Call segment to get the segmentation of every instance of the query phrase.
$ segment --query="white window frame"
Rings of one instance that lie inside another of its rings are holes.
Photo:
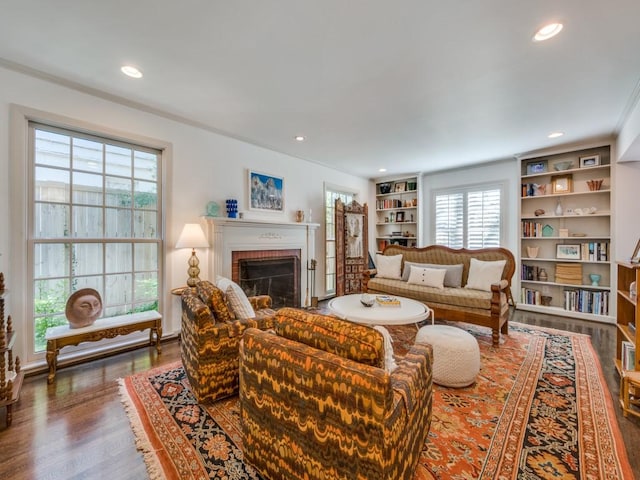
[[[505,226],[506,198],[507,186],[505,182],[488,182],[478,184],[459,186],[440,189],[432,190],[431,195],[431,216],[432,220],[431,229],[431,243],[436,244],[437,233],[436,204],[436,200],[438,196],[460,194],[464,195],[463,212],[463,248],[469,249],[468,242],[468,194],[472,192],[495,190],[500,190],[500,215],[501,220],[499,230],[499,235],[498,246],[504,245],[505,239]]]
[[[8,279],[9,287],[17,294],[12,294],[11,311],[14,322],[14,328],[21,332],[17,339],[19,343],[18,350],[21,354],[21,362],[26,371],[44,363],[45,352],[35,352],[33,306],[34,302],[33,291],[34,274],[33,265],[33,244],[31,236],[32,226],[33,202],[30,183],[34,181],[34,172],[29,150],[33,146],[29,143],[30,125],[33,122],[120,142],[132,144],[160,151],[160,159],[158,185],[158,207],[159,212],[158,237],[158,310],[162,313],[166,300],[166,286],[169,273],[166,264],[165,227],[167,223],[165,212],[169,192],[166,188],[166,174],[172,153],[171,143],[118,131],[77,120],[17,105],[11,105],[10,140],[10,197],[13,207],[11,211],[11,268],[12,278]],[[113,350],[144,341],[148,341],[148,332],[139,333],[96,342],[89,342],[65,349],[63,357],[77,358]]]
[[[327,205],[327,194],[330,193],[347,197],[352,196],[350,201],[357,198],[358,192],[351,188],[325,183],[323,191],[323,197],[325,221],[325,228],[324,243],[325,253],[324,257],[325,269],[325,297],[334,296],[336,293],[336,272],[330,274],[328,267],[329,261],[333,258],[335,263],[335,257],[330,257],[329,256],[329,244],[333,242],[334,246],[333,250],[335,253],[335,198],[332,205]],[[333,281],[329,280],[332,275]]]

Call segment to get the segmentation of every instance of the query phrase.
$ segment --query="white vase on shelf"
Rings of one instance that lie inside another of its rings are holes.
[[[555,215],[558,216],[562,216],[563,214],[563,209],[561,201],[558,198],[557,204],[555,208]]]

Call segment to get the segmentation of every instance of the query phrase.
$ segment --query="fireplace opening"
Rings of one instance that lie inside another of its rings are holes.
[[[238,284],[248,296],[263,295],[268,295],[272,298],[273,308],[275,309],[287,306],[292,307],[300,307],[299,291],[300,265],[299,257],[293,256],[282,256],[275,258],[251,258],[238,260]]]

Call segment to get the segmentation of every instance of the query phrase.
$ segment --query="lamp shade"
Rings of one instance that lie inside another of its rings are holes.
[[[207,240],[200,224],[194,223],[189,223],[184,225],[183,229],[174,248],[205,248],[210,246]]]

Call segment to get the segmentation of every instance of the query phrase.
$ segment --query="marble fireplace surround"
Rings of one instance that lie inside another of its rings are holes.
[[[234,267],[233,262],[234,252],[263,252],[271,251],[268,257],[273,258],[273,250],[282,250],[284,255],[290,255],[292,250],[300,250],[300,306],[307,306],[312,292],[307,292],[308,282],[307,267],[312,259],[317,259],[315,249],[315,233],[320,225],[312,223],[302,223],[267,220],[255,220],[205,217],[205,228],[211,248],[208,256],[207,277],[214,280],[218,275],[233,278]]]

